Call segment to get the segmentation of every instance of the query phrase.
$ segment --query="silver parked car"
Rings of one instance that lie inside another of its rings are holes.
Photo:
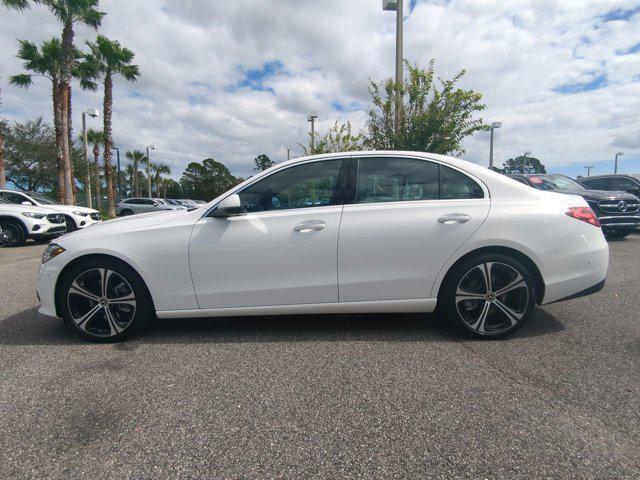
[[[180,210],[185,210],[185,207],[171,205],[161,199],[139,198],[130,198],[128,199],[124,199],[116,205],[116,212],[117,216],[124,216],[157,211]]]

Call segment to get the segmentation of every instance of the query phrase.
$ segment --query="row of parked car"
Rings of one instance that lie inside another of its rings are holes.
[[[7,189],[0,189],[0,247],[19,246],[29,239],[40,241],[50,240],[68,232],[86,228],[102,220],[99,210],[78,206],[64,205],[39,192],[35,192]],[[117,211],[118,215],[129,215],[160,210],[171,210],[196,208],[206,202],[195,200],[187,200],[136,198],[122,200],[118,205]]]

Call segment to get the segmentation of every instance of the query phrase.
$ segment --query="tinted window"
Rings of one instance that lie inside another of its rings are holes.
[[[591,179],[587,178],[585,179],[581,179],[581,183],[586,187],[590,189],[601,190],[610,190],[610,183],[609,178],[603,178]]]
[[[512,179],[520,183],[524,184],[528,186],[529,185],[525,179],[518,177],[509,177]]]
[[[611,181],[611,190],[616,190],[625,191],[629,188],[638,186],[631,180],[627,178],[621,177],[617,177],[615,178],[611,178],[610,183]]]
[[[529,180],[534,188],[541,190],[553,191],[554,190],[583,190],[584,188],[582,185],[568,177],[558,174],[548,174],[546,175],[533,175],[528,177]]]
[[[364,158],[359,160],[356,198],[354,203],[366,203],[438,199],[438,164],[422,160],[395,158]]]
[[[23,202],[28,202],[33,205],[35,204],[23,195],[9,192],[3,192],[3,196],[9,201],[16,204],[20,204]]]
[[[273,174],[248,187],[239,193],[242,212],[260,212],[264,211],[327,206],[336,202],[338,179],[342,160],[329,160],[327,161],[314,162],[288,168]]]
[[[148,199],[142,199],[139,201],[141,204],[148,205],[153,205],[156,203],[152,200]]]
[[[476,182],[460,172],[445,166],[441,166],[441,199],[468,199],[483,198],[484,194],[482,189]]]

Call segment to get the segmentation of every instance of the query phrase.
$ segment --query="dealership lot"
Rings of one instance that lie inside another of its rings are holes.
[[[35,279],[43,244],[0,251],[0,478],[428,478],[530,478],[534,477],[637,478],[640,474],[640,273],[640,234],[611,244],[611,264],[606,288],[596,295],[537,309],[529,324],[508,340],[485,342],[462,339],[435,315],[386,315],[271,317],[160,321],[143,336],[122,344],[89,344],[58,322],[37,314]]]

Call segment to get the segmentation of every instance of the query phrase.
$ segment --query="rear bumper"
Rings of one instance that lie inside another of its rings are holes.
[[[554,301],[549,303],[555,303],[578,298],[590,295],[596,293],[600,291],[605,287],[606,279],[605,279],[592,286],[573,294],[560,299]]]

